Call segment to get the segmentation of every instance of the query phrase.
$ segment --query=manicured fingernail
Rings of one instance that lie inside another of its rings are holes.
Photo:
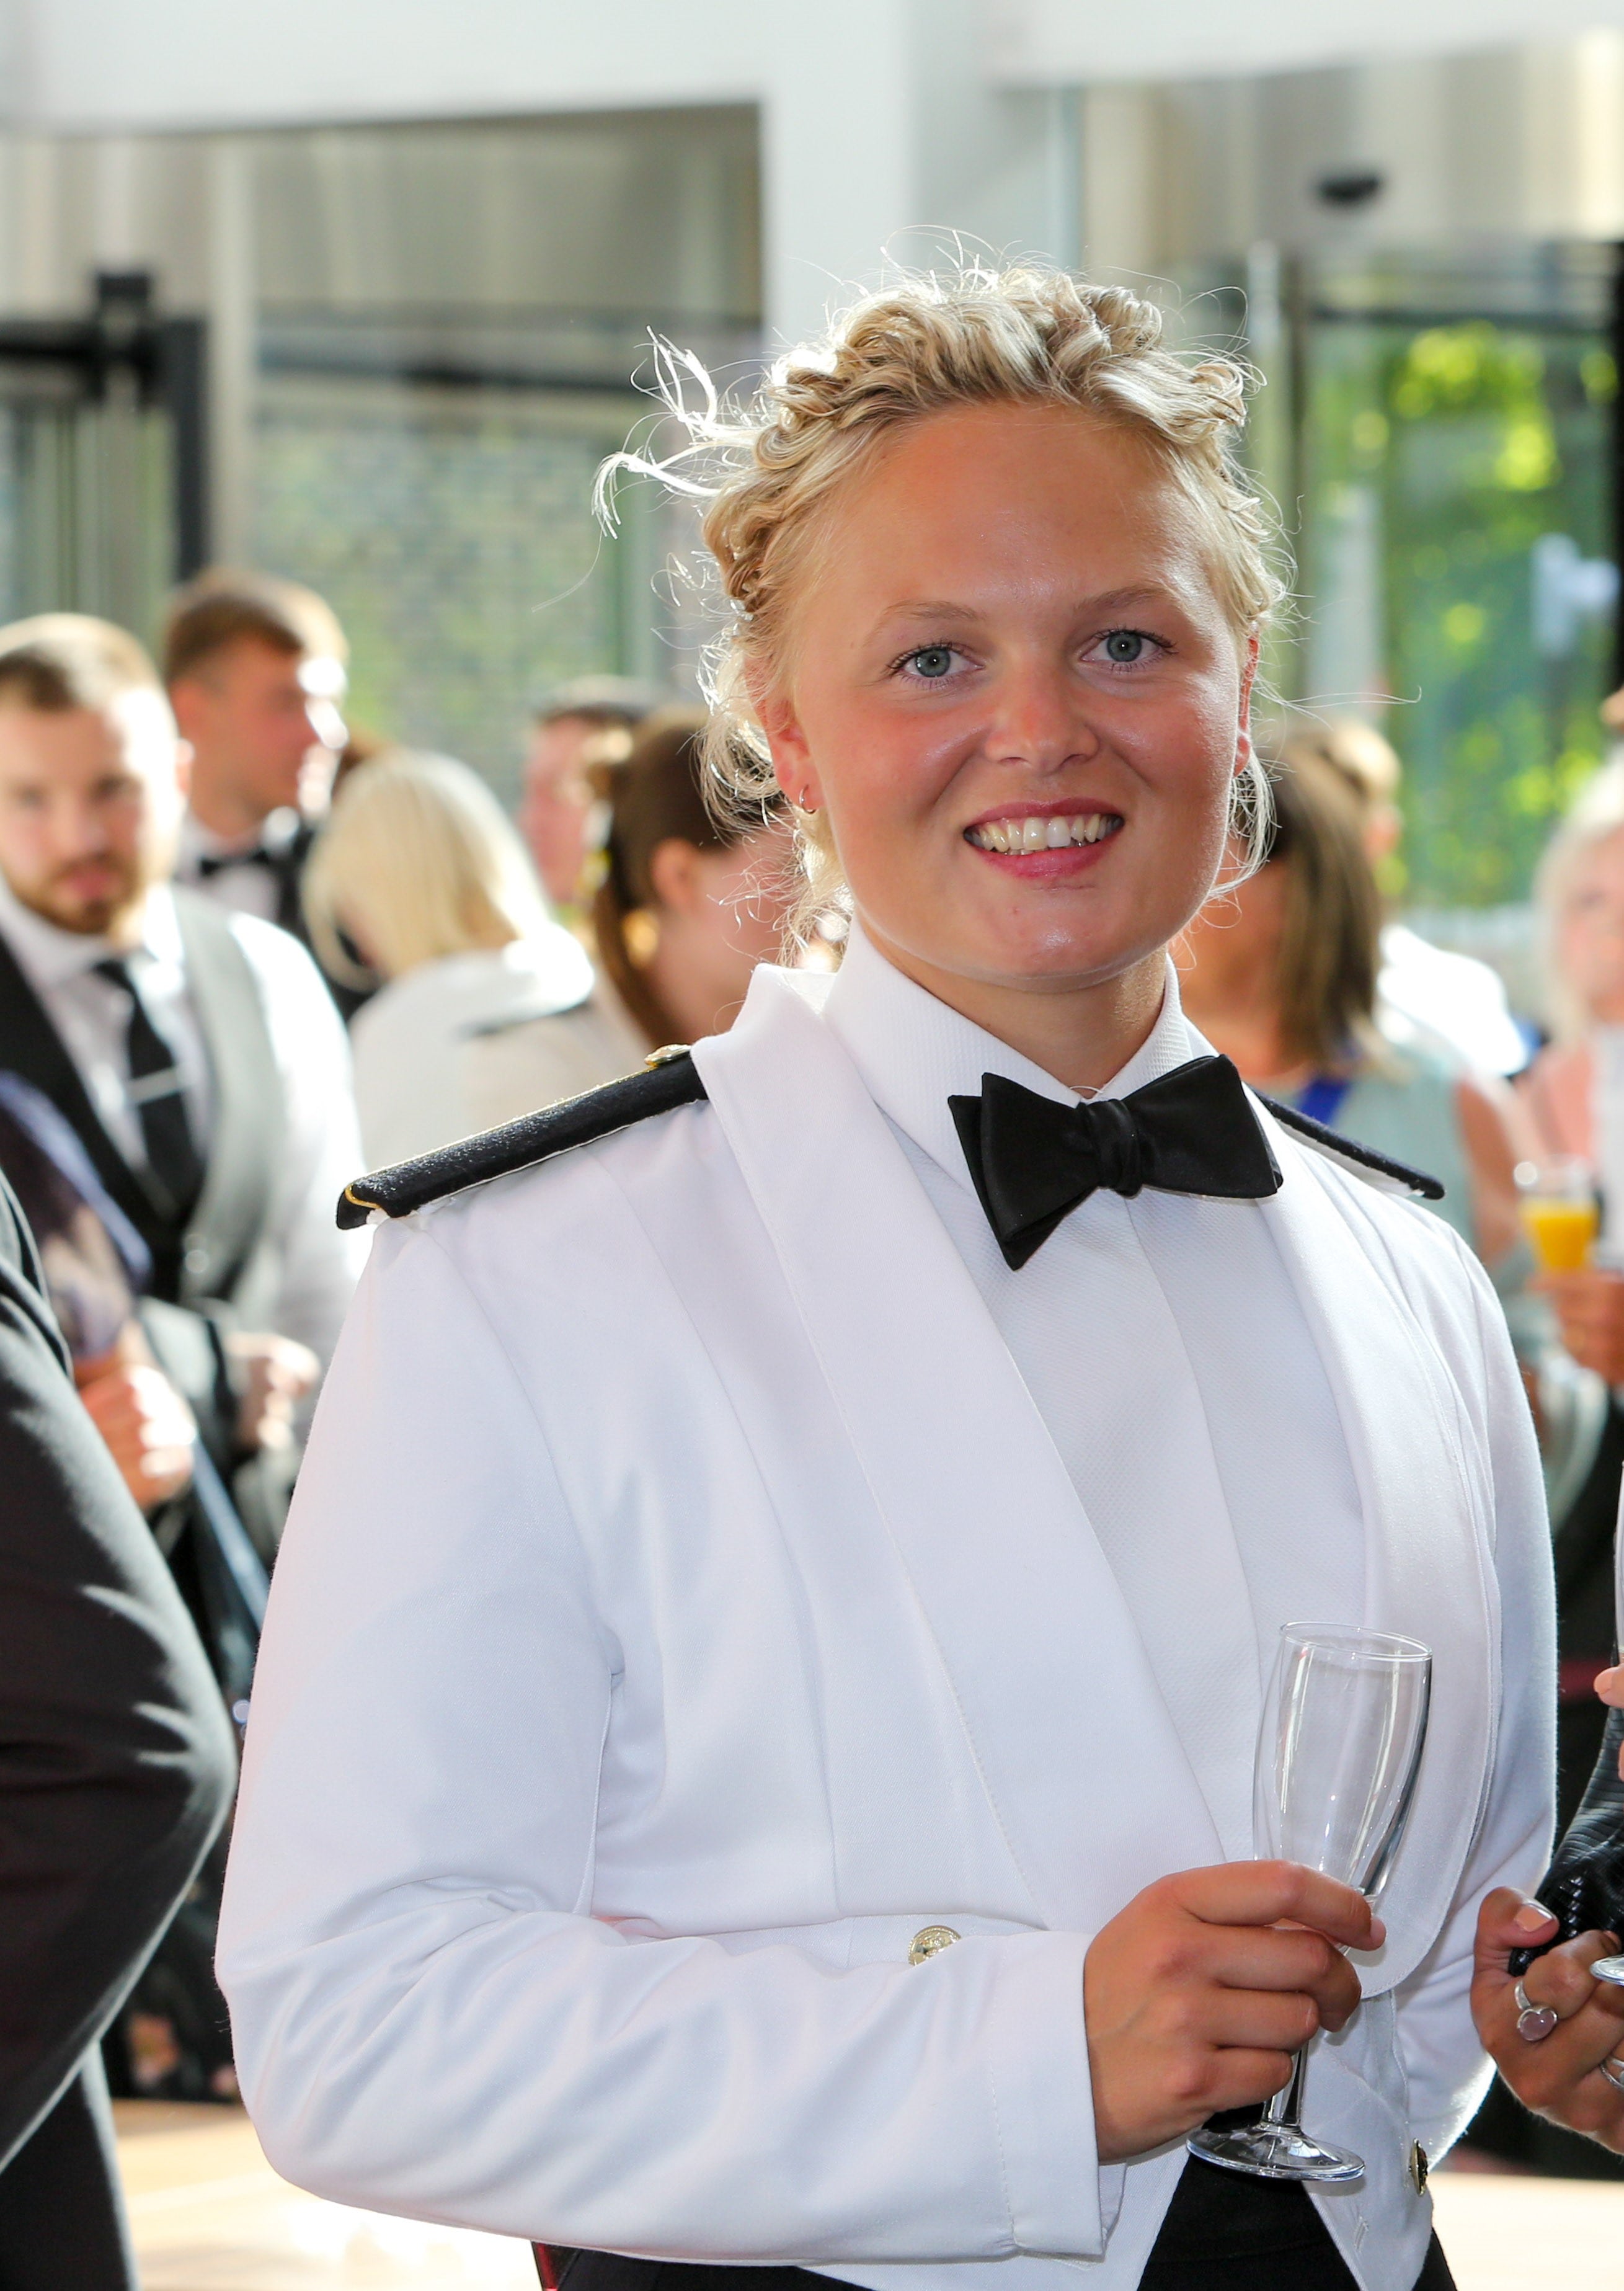
[[[1522,1906],[1511,1920],[1515,1928],[1532,1933],[1556,1922],[1555,1916],[1536,1902],[1528,1901]]]

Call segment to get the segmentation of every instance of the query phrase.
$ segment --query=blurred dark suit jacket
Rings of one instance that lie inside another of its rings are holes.
[[[99,2290],[132,2281],[112,2168],[105,2095],[95,2047],[224,1819],[235,1780],[235,1744],[202,1648],[152,1537],[78,1401],[42,1289],[30,1239],[9,1190],[0,1179],[0,2291]]]

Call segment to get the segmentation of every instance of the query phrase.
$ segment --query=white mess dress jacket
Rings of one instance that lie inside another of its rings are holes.
[[[292,2180],[342,2201],[576,2247],[686,2259],[801,2264],[881,2291],[1126,2291],[1138,2283],[1184,2160],[1182,2143],[1103,2169],[1095,2152],[1081,1978],[1090,1936],[1158,1876],[1226,1859],[1226,1847],[1117,1580],[1031,1393],[905,1153],[819,1005],[830,982],[763,969],[733,1031],[695,1050],[709,1097],[383,1226],[323,1395],[277,1567],[253,1700],[219,1954],[246,2101],[271,2161]],[[1549,1554],[1529,1416],[1492,1291],[1446,1226],[1338,1167],[1260,1113],[1285,1184],[1262,1205],[1336,1401],[1363,1519],[1363,1620],[1435,1650],[1433,1716],[1412,1816],[1384,1902],[1386,1948],[1358,1961],[1365,1999],[1345,2032],[1314,2047],[1310,2128],[1368,2159],[1362,2182],[1314,2199],[1364,2291],[1411,2291],[1431,2219],[1409,2167],[1417,2141],[1435,2156],[1459,2131],[1486,2079],[1467,2007],[1472,1908],[1491,1884],[1532,1885],[1548,1853],[1554,1694]],[[919,1964],[910,1944],[936,1924],[962,1938]]]

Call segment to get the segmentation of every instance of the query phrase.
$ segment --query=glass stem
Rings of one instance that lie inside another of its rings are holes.
[[[1304,2046],[1295,2054],[1291,2077],[1288,2085],[1271,2097],[1262,2121],[1266,2125],[1297,2130],[1301,2128],[1300,2118],[1307,2047]]]

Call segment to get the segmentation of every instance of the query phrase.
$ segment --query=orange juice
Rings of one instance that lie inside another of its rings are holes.
[[[1524,1225],[1540,1269],[1548,1273],[1564,1273],[1580,1270],[1588,1264],[1598,1227],[1598,1210],[1596,1202],[1535,1196],[1524,1200],[1521,1206]]]

